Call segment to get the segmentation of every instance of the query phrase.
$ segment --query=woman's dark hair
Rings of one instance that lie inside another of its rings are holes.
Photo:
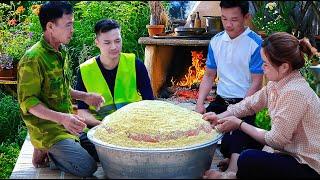
[[[278,67],[282,65],[283,63],[287,63],[291,65],[292,70],[299,69],[303,67],[305,63],[304,57],[304,53],[305,54],[310,58],[317,53],[317,49],[313,47],[312,46],[307,38],[302,38],[304,39],[299,40],[294,36],[288,33],[284,32],[278,32],[272,34],[263,41],[262,46],[264,52],[266,56],[272,65]]]
[[[72,5],[65,1],[50,1],[45,3],[40,7],[39,16],[40,23],[44,32],[46,30],[46,26],[48,22],[55,22],[55,21],[63,16],[63,14],[68,14],[68,15],[73,13],[73,10]]]
[[[94,29],[94,30],[97,36],[98,35],[101,33],[107,32],[113,29],[120,28],[120,26],[117,22],[117,21],[110,19],[105,19],[98,21],[95,26]]]
[[[244,15],[246,15],[249,11],[249,3],[248,1],[244,1],[234,0],[232,1],[221,1],[220,3],[220,7],[223,8],[230,8],[239,7],[241,9],[241,13]]]

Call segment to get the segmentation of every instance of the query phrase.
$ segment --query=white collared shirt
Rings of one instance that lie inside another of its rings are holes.
[[[217,69],[217,75],[219,79],[217,86],[217,94],[225,98],[244,98],[246,94],[252,83],[251,74],[263,74],[262,66],[263,62],[260,53],[261,46],[262,42],[262,38],[254,32],[247,26],[245,31],[237,37],[231,40],[229,36],[225,31],[219,33],[212,38],[209,44],[206,64],[208,68],[213,69]]]

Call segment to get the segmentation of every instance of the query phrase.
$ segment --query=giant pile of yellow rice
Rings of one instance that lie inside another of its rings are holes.
[[[215,130],[211,128],[210,123],[202,119],[202,115],[196,112],[190,110],[167,102],[156,100],[144,100],[142,101],[128,104],[105,118],[94,134],[94,137],[108,144],[124,147],[141,148],[180,148],[204,143],[214,139],[217,134]]]

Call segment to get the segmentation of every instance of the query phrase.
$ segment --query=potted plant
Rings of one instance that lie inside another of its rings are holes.
[[[6,54],[0,53],[0,80],[16,80],[17,70],[16,72],[16,67],[14,67],[13,58],[10,56]]]
[[[5,80],[15,80],[17,75],[16,75],[18,63],[21,58],[30,45],[31,39],[28,32],[25,32],[21,30],[17,30],[16,32],[3,31],[0,35],[4,35],[0,37],[0,43],[2,40],[2,46],[0,49],[0,79]]]
[[[160,34],[164,33],[165,27],[167,26],[168,22],[168,16],[161,2],[162,1],[149,1],[150,13],[151,13],[150,18],[150,24],[146,26],[148,30],[149,36],[162,35]]]

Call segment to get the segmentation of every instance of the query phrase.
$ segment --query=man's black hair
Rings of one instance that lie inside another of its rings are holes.
[[[117,21],[110,19],[105,19],[98,21],[95,26],[94,29],[94,30],[97,36],[98,35],[101,33],[107,32],[113,29],[119,28],[120,30],[120,26],[117,22]]]
[[[220,3],[220,7],[223,8],[230,8],[239,7],[241,9],[241,13],[244,15],[246,15],[249,11],[249,2],[247,1],[231,0],[227,0],[225,1],[221,1]]]
[[[62,17],[64,14],[68,14],[68,15],[73,13],[73,9],[72,5],[65,1],[50,1],[45,3],[40,7],[39,16],[40,23],[44,32],[46,30],[46,26],[48,22],[54,22],[58,19]]]

